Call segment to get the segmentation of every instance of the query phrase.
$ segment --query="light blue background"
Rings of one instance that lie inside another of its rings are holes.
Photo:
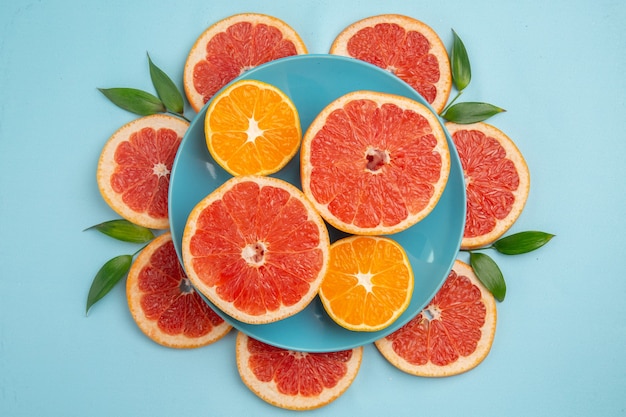
[[[150,341],[137,329],[128,311],[123,286],[118,286],[85,317],[84,308],[89,285],[100,265],[113,256],[133,252],[137,248],[82,229],[117,216],[102,201],[95,182],[95,168],[102,145],[117,128],[136,117],[113,106],[95,88],[126,86],[151,90],[145,52],[180,84],[186,54],[198,35],[212,22],[235,13],[255,10],[282,18],[298,31],[312,53],[326,53],[337,32],[355,20],[378,13],[404,13],[432,25],[449,48],[453,27],[464,41],[472,61],[473,79],[461,101],[487,101],[509,110],[489,121],[510,135],[526,157],[532,176],[531,192],[524,212],[511,231],[539,229],[558,235],[549,245],[534,253],[508,258],[492,254],[505,274],[508,286],[507,299],[498,305],[497,332],[491,353],[479,367],[463,375],[441,379],[412,378],[390,366],[370,344],[365,349],[362,368],[351,388],[333,404],[306,414],[342,416],[350,415],[587,416],[626,416],[626,281],[623,270],[626,203],[624,188],[626,143],[623,126],[626,109],[626,3],[620,0],[535,2],[447,1],[197,1],[168,2],[113,0],[104,2],[3,0],[0,9],[0,416],[277,416],[289,414],[258,399],[240,381],[235,365],[234,332],[214,345],[192,351],[169,350]]]

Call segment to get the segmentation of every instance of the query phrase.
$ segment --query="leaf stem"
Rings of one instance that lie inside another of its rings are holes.
[[[462,94],[464,90],[460,90],[462,91],[458,91],[456,95],[445,107],[440,113],[439,115],[441,116],[442,115],[448,110],[448,108],[452,106],[455,102]]]

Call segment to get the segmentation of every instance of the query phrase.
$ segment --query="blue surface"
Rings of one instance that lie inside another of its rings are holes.
[[[448,135],[451,154],[451,165],[448,183],[435,209],[424,219],[412,227],[389,237],[402,244],[407,252],[415,278],[413,296],[407,309],[391,326],[376,332],[353,332],[338,326],[326,313],[318,298],[293,317],[266,325],[252,325],[238,321],[216,309],[218,313],[238,329],[259,340],[282,348],[312,352],[344,350],[370,343],[398,329],[423,309],[441,287],[457,256],[463,232],[465,213],[465,195],[462,169],[456,152]],[[248,71],[239,78],[263,81],[278,87],[288,95],[298,110],[303,132],[307,130],[311,122],[330,102],[343,95],[356,90],[370,90],[406,96],[423,104],[428,105],[410,86],[388,72],[369,64],[354,59],[325,54],[308,54],[274,61]],[[206,105],[192,122],[181,144],[172,169],[169,202],[172,235],[180,260],[183,232],[188,216],[197,203],[231,176],[215,162],[207,150],[204,130]],[[299,152],[276,176],[301,188]],[[329,226],[331,241],[344,235]]]
[[[147,340],[131,320],[122,286],[117,287],[85,316],[84,305],[91,280],[102,263],[114,256],[135,251],[136,245],[120,243],[84,228],[116,216],[103,202],[96,187],[95,170],[102,144],[119,127],[136,117],[111,105],[95,88],[126,86],[151,90],[146,54],[176,80],[181,80],[185,57],[199,33],[216,20],[241,11],[257,11],[281,17],[299,32],[311,53],[325,53],[338,32],[353,21],[374,14],[391,12],[411,15],[433,26],[449,48],[452,28],[463,38],[472,61],[473,79],[460,101],[488,101],[508,110],[489,121],[510,135],[523,153],[531,169],[532,183],[528,204],[511,232],[534,229],[555,233],[557,237],[540,251],[515,257],[493,255],[505,275],[509,293],[499,306],[495,342],[487,359],[474,370],[452,378],[430,379],[407,376],[389,365],[371,345],[366,345],[362,368],[350,389],[334,403],[306,415],[343,416],[347,415],[588,416],[625,416],[626,412],[626,284],[623,267],[626,205],[624,190],[626,142],[622,130],[626,104],[626,3],[620,0],[535,2],[447,1],[332,1],[214,2],[191,0],[175,3],[115,0],[95,3],[60,1],[4,1],[0,13],[0,416],[276,416],[292,414],[266,404],[251,393],[240,380],[235,367],[234,333],[207,348],[185,351],[167,349]]]

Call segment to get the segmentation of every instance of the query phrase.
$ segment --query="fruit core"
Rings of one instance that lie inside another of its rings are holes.
[[[389,164],[390,159],[389,154],[386,150],[382,150],[373,148],[369,148],[367,151],[365,156],[367,161],[366,166],[367,170],[373,173],[378,173],[385,164]]]
[[[248,136],[247,139],[248,142],[253,142],[257,139],[255,138],[262,136],[264,132],[264,130],[259,127],[258,122],[258,121],[253,118],[249,118],[249,124],[248,128],[246,132]]]
[[[433,305],[429,306],[423,310],[423,314],[426,318],[426,319],[430,321],[437,320],[441,317],[441,311],[437,306]]]
[[[266,249],[266,245],[262,242],[256,242],[247,245],[243,248],[242,253],[242,257],[248,264],[256,266],[261,266],[264,262]]]
[[[153,165],[153,174],[159,177],[164,177],[169,175],[170,174],[170,170],[168,169],[167,165],[161,162],[159,162]]]
[[[180,288],[181,293],[186,294],[192,293],[194,291],[191,283],[189,279],[185,277],[181,281],[179,285],[179,290]]]

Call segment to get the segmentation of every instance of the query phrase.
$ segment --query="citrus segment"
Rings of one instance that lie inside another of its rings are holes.
[[[183,235],[182,252],[185,268],[194,286],[219,308],[236,319],[246,323],[268,323],[288,317],[302,310],[315,296],[327,267],[329,246],[329,237],[323,220],[298,189],[285,181],[270,177],[254,176],[233,177],[196,205],[188,218]]]
[[[299,117],[295,106],[288,96],[275,86],[255,80],[243,80],[234,83],[214,97],[207,109],[205,120],[205,134],[208,149],[217,163],[233,175],[267,175],[279,171],[290,161],[299,149],[302,135]]]
[[[319,291],[320,298],[325,309],[333,320],[344,328],[357,331],[375,331],[384,329],[393,323],[408,307],[413,291],[413,272],[405,251],[398,243],[388,238],[373,236],[352,236],[335,241],[331,246],[329,266]]]
[[[471,249],[491,244],[506,232],[513,224],[522,212],[528,197],[530,186],[530,176],[527,164],[518,148],[508,136],[498,129],[483,122],[467,125],[445,123],[447,128],[457,149],[465,177],[467,201],[466,223],[461,244],[462,249]]]
[[[329,53],[353,57],[370,63],[391,72],[413,87],[433,108],[438,113],[442,111],[448,100],[452,84],[449,58],[443,42],[432,28],[420,21],[410,17],[394,14],[386,14],[365,18],[346,27],[336,38]]]
[[[401,231],[420,221],[435,207],[446,185],[450,169],[450,155],[444,131],[436,116],[426,106],[404,97],[371,91],[356,91],[345,95],[330,103],[313,121],[303,137],[301,151],[301,178],[303,191],[326,220],[340,230],[354,234],[387,234]]]
[[[165,229],[169,227],[168,208],[168,197],[170,173],[176,153],[189,124],[179,118],[166,115],[158,114],[139,118],[123,126],[112,135],[104,146],[99,159],[97,170],[97,183],[102,196],[109,206],[121,216],[135,224],[154,229]]]
[[[457,260],[442,287],[425,308],[412,320],[395,332],[375,342],[376,347],[388,361],[402,371],[418,376],[437,377],[454,375],[470,370],[482,362],[489,352],[494,339],[496,324],[496,310],[495,299],[487,289],[480,283],[469,265]]]
[[[307,53],[306,46],[296,31],[280,19],[268,15],[252,13],[244,13],[231,16],[219,21],[208,28],[199,36],[189,52],[184,69],[184,89],[189,103],[197,113],[219,89],[247,70],[272,60],[294,55]]]
[[[220,339],[230,331],[231,327],[209,307],[192,287],[181,266],[173,244],[171,234],[167,232],[157,237],[141,251],[132,265],[127,278],[126,289],[129,308],[132,316],[140,329],[152,340],[162,345],[175,348],[194,348],[207,345]]]
[[[350,350],[322,353],[310,353],[287,350],[269,345],[249,337],[239,331],[236,342],[236,358],[238,370],[243,382],[254,393],[266,402],[278,407],[294,410],[307,410],[319,408],[335,400],[349,388],[358,373],[362,359],[363,347],[358,347]]]

